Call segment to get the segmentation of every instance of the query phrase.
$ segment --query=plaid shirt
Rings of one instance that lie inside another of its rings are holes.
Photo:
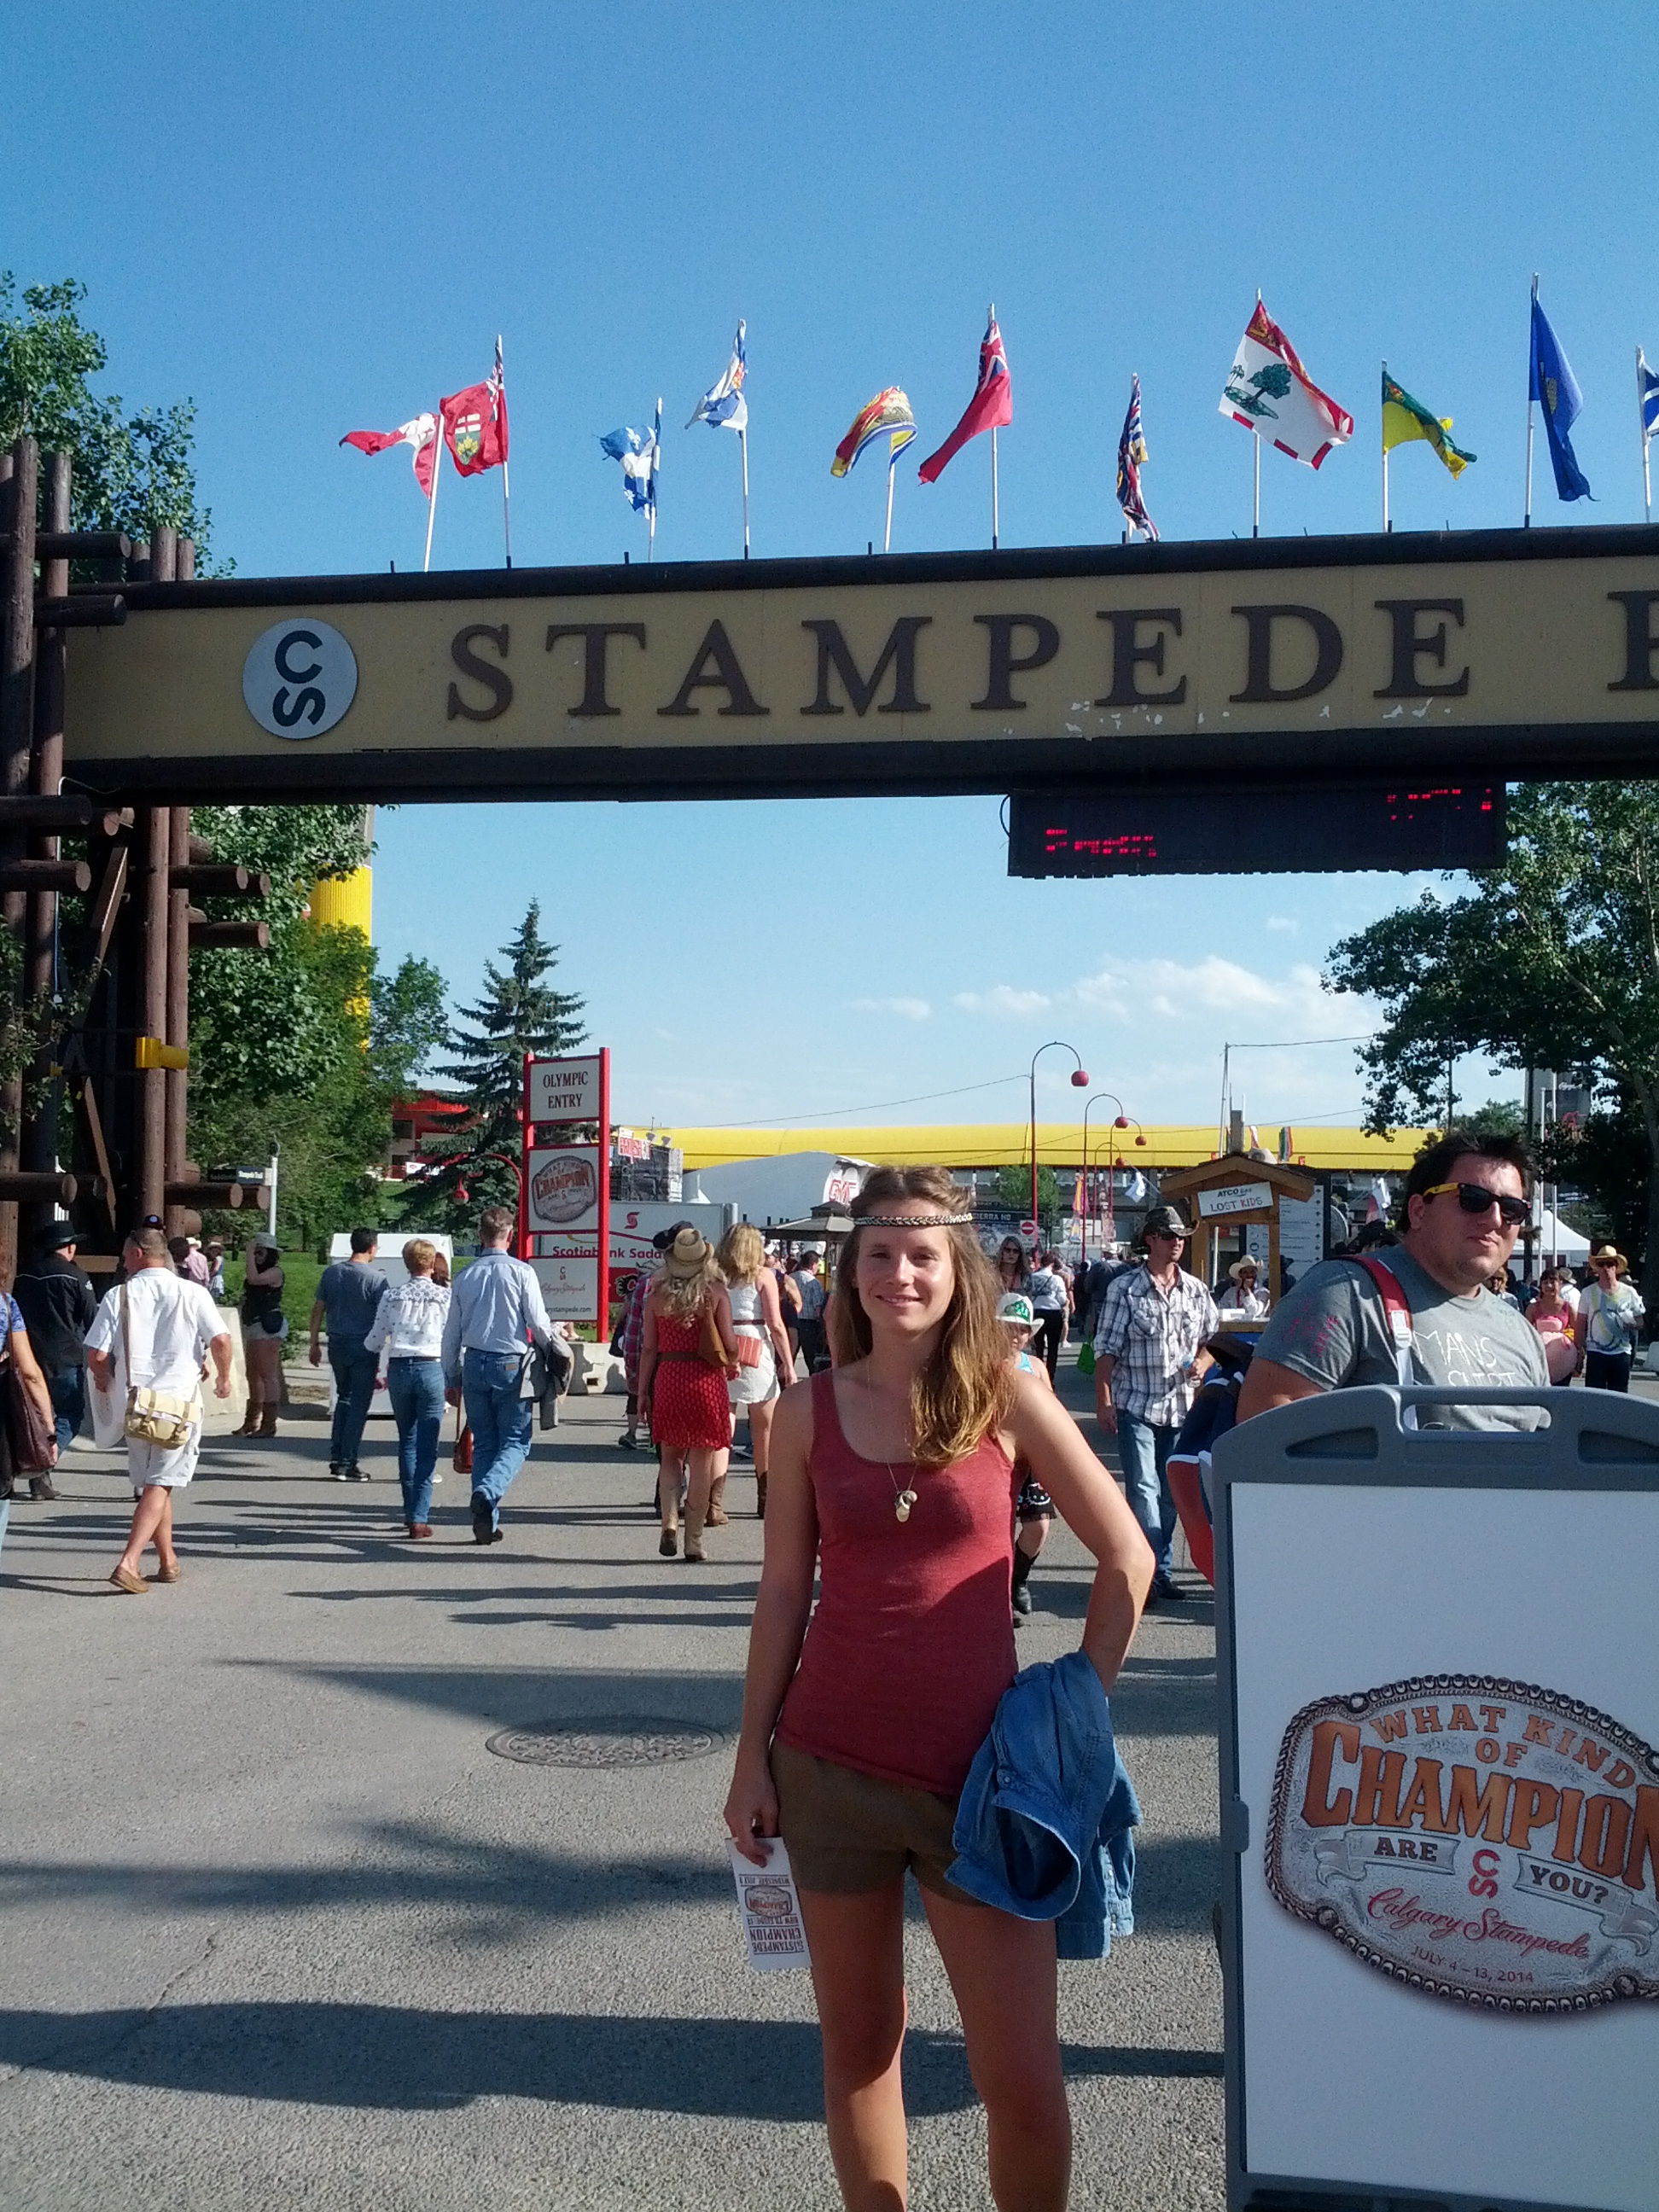
[[[1097,1358],[1110,1357],[1115,1363],[1111,1379],[1111,1398],[1117,1410],[1158,1426],[1178,1426],[1189,1409],[1193,1395],[1191,1379],[1182,1372],[1218,1325],[1217,1310],[1206,1286],[1194,1276],[1179,1270],[1167,1295],[1155,1284],[1146,1265],[1118,1275],[1107,1290],[1094,1342]]]
[[[631,1388],[637,1381],[641,1353],[646,1298],[662,1269],[659,1259],[652,1269],[642,1268],[631,1294],[622,1338],[625,1376]]]

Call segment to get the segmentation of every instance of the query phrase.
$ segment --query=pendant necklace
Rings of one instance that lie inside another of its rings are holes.
[[[888,1472],[894,1496],[896,1520],[902,1525],[908,1522],[912,1510],[917,1501],[916,1492],[908,1486],[902,1492],[899,1489],[895,1472],[890,1463],[884,1459],[882,1462]],[[873,1394],[866,1377],[865,1389],[867,1401],[872,1401]]]

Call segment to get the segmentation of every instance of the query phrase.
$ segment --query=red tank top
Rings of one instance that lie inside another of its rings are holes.
[[[776,1726],[777,1738],[796,1750],[903,1785],[955,1796],[1016,1670],[1011,1599],[1013,1509],[1017,1489],[1012,1466],[993,1434],[966,1459],[939,1470],[864,1459],[848,1447],[838,1419],[833,1374],[812,1378],[813,1441],[808,1466],[818,1523],[820,1593]],[[916,1504],[904,1525],[895,1516],[895,1486],[915,1491]]]

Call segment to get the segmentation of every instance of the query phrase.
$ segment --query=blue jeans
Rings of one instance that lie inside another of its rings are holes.
[[[1141,1418],[1120,1411],[1117,1415],[1117,1432],[1127,1500],[1154,1553],[1158,1577],[1169,1577],[1171,1562],[1170,1540],[1179,1517],[1165,1476],[1166,1463],[1177,1431],[1174,1425],[1154,1425]]]
[[[434,1474],[445,1401],[441,1364],[437,1358],[392,1357],[387,1363],[387,1389],[398,1432],[398,1465],[406,1522],[413,1524],[429,1523]]]
[[[86,1412],[86,1370],[78,1363],[71,1367],[51,1372],[46,1376],[54,1413],[57,1440],[60,1454],[64,1453],[82,1426]]]
[[[473,1500],[483,1499],[489,1506],[492,1528],[499,1523],[499,1504],[526,1458],[531,1445],[534,1401],[520,1397],[520,1357],[468,1348],[464,1353],[463,1383],[466,1416],[473,1434],[474,1460],[471,1489]]]
[[[330,1466],[337,1469],[348,1469],[356,1465],[364,1426],[373,1396],[378,1373],[378,1354],[365,1351],[361,1343],[329,1346],[329,1358],[337,1391],[331,1436]]]

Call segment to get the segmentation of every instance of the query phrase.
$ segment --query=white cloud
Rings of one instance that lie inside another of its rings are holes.
[[[1000,983],[987,992],[962,992],[956,994],[953,1003],[964,1012],[1001,1017],[1021,1018],[1046,1009],[1054,1002],[1048,994],[1033,990],[1018,988]]]
[[[1264,1016],[1292,1022],[1313,1036],[1364,1026],[1364,1002],[1352,996],[1335,996],[1322,990],[1316,967],[1297,963],[1283,977],[1269,977],[1215,953],[1190,963],[1160,958],[1125,962],[1079,980],[1067,996],[1080,1007],[1108,1013],[1131,1024],[1149,1014],[1163,1018],[1224,1018],[1229,1026],[1217,1034],[1244,1035]]]
[[[928,1000],[918,997],[900,995],[877,999],[860,999],[850,1002],[851,1010],[861,1012],[885,1012],[919,1024],[931,1018],[933,1009]]]
[[[1299,933],[1301,923],[1296,917],[1275,915],[1266,917],[1264,927],[1268,933],[1295,935]]]

